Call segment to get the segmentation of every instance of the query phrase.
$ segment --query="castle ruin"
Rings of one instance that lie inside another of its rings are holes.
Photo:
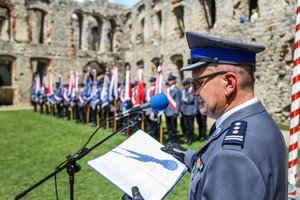
[[[89,69],[96,69],[100,79],[106,69],[115,65],[119,67],[120,71],[119,79],[123,80],[125,68],[125,63],[129,63],[132,71],[132,80],[137,80],[137,66],[144,65],[145,80],[156,74],[157,67],[162,61],[164,68],[163,74],[165,79],[170,72],[179,77],[179,81],[190,75],[179,73],[179,69],[184,65],[189,57],[189,49],[185,37],[185,31],[194,31],[236,40],[264,45],[268,49],[257,56],[255,91],[256,95],[264,104],[277,122],[288,123],[289,117],[291,96],[291,80],[293,64],[293,49],[295,29],[296,9],[296,3],[292,1],[259,0],[143,0],[127,10],[123,5],[112,4],[105,0],[85,1],[81,3],[73,0],[0,0],[0,105],[18,105],[30,103],[30,94],[33,75],[36,71],[41,76],[51,71],[56,78],[58,74],[63,74],[63,81],[67,82],[70,70],[78,72],[81,78]]]

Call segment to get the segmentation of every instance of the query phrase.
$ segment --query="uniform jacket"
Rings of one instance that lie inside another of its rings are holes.
[[[244,200],[283,200],[287,199],[287,171],[286,148],[282,135],[276,124],[260,102],[255,103],[235,112],[222,122],[222,124],[213,132],[206,145],[196,153],[189,149],[185,157],[185,163],[191,171],[191,175],[189,193],[189,199],[194,200],[213,200],[217,199]],[[243,120],[247,125],[243,142],[243,146],[239,145],[227,145],[221,146],[227,136],[234,124],[239,120]]]
[[[181,91],[179,89],[176,85],[173,85],[173,88],[171,85],[170,90],[170,95],[174,100],[176,103],[176,110],[173,110],[170,106],[169,104],[168,106],[165,110],[165,114],[167,117],[176,116],[179,114],[180,108],[181,95]]]
[[[150,98],[154,95],[155,86],[152,86],[149,88],[148,89],[145,96],[146,98],[146,102],[150,102]],[[152,111],[151,109],[147,109],[145,112],[145,115],[149,115],[153,112]]]
[[[192,88],[190,87],[191,88],[183,89],[182,92],[181,101],[180,110],[182,114],[183,115],[187,116],[191,116],[195,115],[195,109],[197,102],[196,103],[197,99],[195,95],[194,97],[191,92],[192,92]]]

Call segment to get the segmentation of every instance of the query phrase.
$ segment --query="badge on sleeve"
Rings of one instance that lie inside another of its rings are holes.
[[[200,155],[197,159],[195,164],[195,168],[201,172],[203,170],[204,166],[204,165],[202,161]]]
[[[229,128],[223,141],[222,146],[227,145],[236,145],[241,146],[242,149],[244,145],[244,141],[247,128],[247,122],[245,121],[240,120],[240,121],[233,122]]]

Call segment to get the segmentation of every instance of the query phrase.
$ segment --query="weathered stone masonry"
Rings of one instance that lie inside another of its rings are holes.
[[[123,71],[125,63],[130,63],[132,70],[132,80],[137,79],[137,65],[144,64],[145,80],[156,73],[156,67],[163,60],[165,78],[171,72],[182,79],[190,74],[179,74],[178,69],[184,65],[189,55],[189,51],[184,34],[187,31],[195,31],[237,40],[265,45],[268,49],[257,56],[255,92],[278,122],[288,122],[290,106],[292,64],[296,5],[294,1],[256,0],[146,0],[138,2],[132,9],[124,9],[121,5],[109,4],[107,0],[88,1],[81,3],[70,0],[0,0],[0,104],[19,104],[28,103],[30,99],[30,88],[33,74],[36,70],[41,74],[47,74],[51,70],[55,76],[60,73],[66,79],[70,70],[75,70],[81,74],[88,69],[96,68],[101,77],[106,67],[110,67],[116,63]],[[253,10],[258,11],[258,18],[251,23],[250,17]],[[123,79],[122,72],[119,78]]]

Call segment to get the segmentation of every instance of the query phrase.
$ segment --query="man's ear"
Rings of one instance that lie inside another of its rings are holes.
[[[237,80],[238,82],[236,74],[232,72],[228,72],[222,77],[224,77],[225,85],[225,95],[228,96],[229,96],[236,90],[237,86]]]

